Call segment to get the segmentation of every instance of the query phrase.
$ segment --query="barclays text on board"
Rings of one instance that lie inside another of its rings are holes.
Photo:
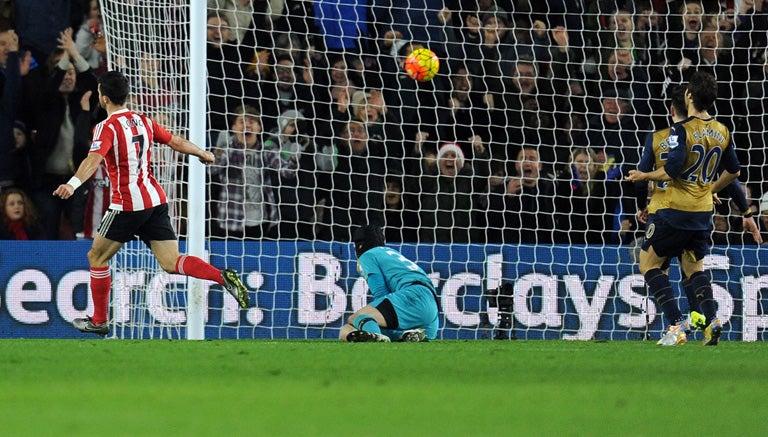
[[[513,284],[513,321],[517,339],[639,339],[658,335],[664,327],[660,312],[646,296],[643,279],[624,247],[393,244],[428,272],[439,293],[442,313],[440,338],[447,339],[481,338],[486,334],[479,328],[485,312],[493,324],[498,320],[497,308],[489,307],[485,293],[503,282]],[[367,286],[357,273],[351,245],[338,243],[254,242],[250,244],[210,242],[211,263],[239,269],[252,293],[253,307],[243,311],[216,283],[207,284],[206,338],[335,338],[345,317],[368,302]],[[70,327],[70,321],[92,311],[88,292],[89,273],[85,255],[89,247],[89,242],[0,242],[0,337],[78,338],[82,335]],[[760,248],[714,248],[704,262],[712,278],[720,319],[727,321],[724,339],[746,341],[765,340],[768,327],[768,251]],[[129,323],[138,317],[158,326],[176,326],[183,332],[186,321],[185,277],[139,268],[113,271],[112,320]],[[136,249],[117,258],[121,265],[145,266],[148,255],[140,243],[130,243]],[[671,277],[674,284],[680,276],[673,265]],[[141,295],[142,308],[136,308],[136,294]]]

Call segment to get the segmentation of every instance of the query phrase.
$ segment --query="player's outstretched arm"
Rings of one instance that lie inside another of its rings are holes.
[[[215,161],[215,157],[213,153],[204,150],[188,140],[177,135],[173,135],[171,141],[167,144],[174,150],[184,154],[196,156],[203,164],[210,164]]]
[[[52,194],[66,200],[73,195],[76,189],[92,176],[98,168],[104,158],[99,154],[91,151],[81,163],[75,175],[65,184],[61,184]]]
[[[721,191],[727,194],[736,204],[742,215],[742,228],[745,233],[750,233],[757,244],[762,244],[762,238],[757,225],[753,217],[753,213],[750,207],[744,191],[738,179],[739,172],[734,173],[724,172],[719,179],[715,181],[712,186],[714,204],[722,203],[717,194]]]
[[[731,189],[732,195],[734,195],[732,190],[741,190],[740,186],[738,187],[729,187],[733,182],[737,180],[740,175],[740,172],[731,173],[726,171],[724,171],[712,185],[711,188],[712,193],[715,194],[719,193],[727,187]],[[743,197],[743,190],[742,195]],[[738,182],[735,183],[738,184]]]

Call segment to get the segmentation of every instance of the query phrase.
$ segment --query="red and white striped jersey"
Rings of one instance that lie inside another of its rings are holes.
[[[122,109],[112,113],[108,118],[95,126],[90,152],[95,152],[105,157],[112,191],[110,208],[125,211],[139,211],[167,203],[166,195],[152,174],[150,162],[151,158],[151,145],[155,142],[168,145],[173,136],[161,126],[145,115],[136,113],[127,109]]]

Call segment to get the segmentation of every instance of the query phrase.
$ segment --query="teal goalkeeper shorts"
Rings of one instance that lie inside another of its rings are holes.
[[[402,331],[413,329],[421,328],[425,330],[426,337],[431,340],[436,339],[439,327],[438,308],[435,296],[430,288],[422,284],[414,283],[402,289],[375,300],[369,304],[377,309],[384,300],[388,300],[395,312],[398,324],[396,328],[390,327],[391,331]],[[387,307],[386,303],[382,308]]]

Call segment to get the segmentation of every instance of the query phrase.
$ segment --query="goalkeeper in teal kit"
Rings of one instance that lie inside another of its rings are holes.
[[[373,301],[350,316],[347,324],[341,326],[340,339],[352,342],[377,342],[406,341],[415,342],[435,339],[439,327],[437,293],[426,273],[420,267],[397,251],[386,247],[382,229],[376,226],[368,225],[359,228],[354,232],[353,240],[358,261],[358,271],[366,281],[374,299]]]

